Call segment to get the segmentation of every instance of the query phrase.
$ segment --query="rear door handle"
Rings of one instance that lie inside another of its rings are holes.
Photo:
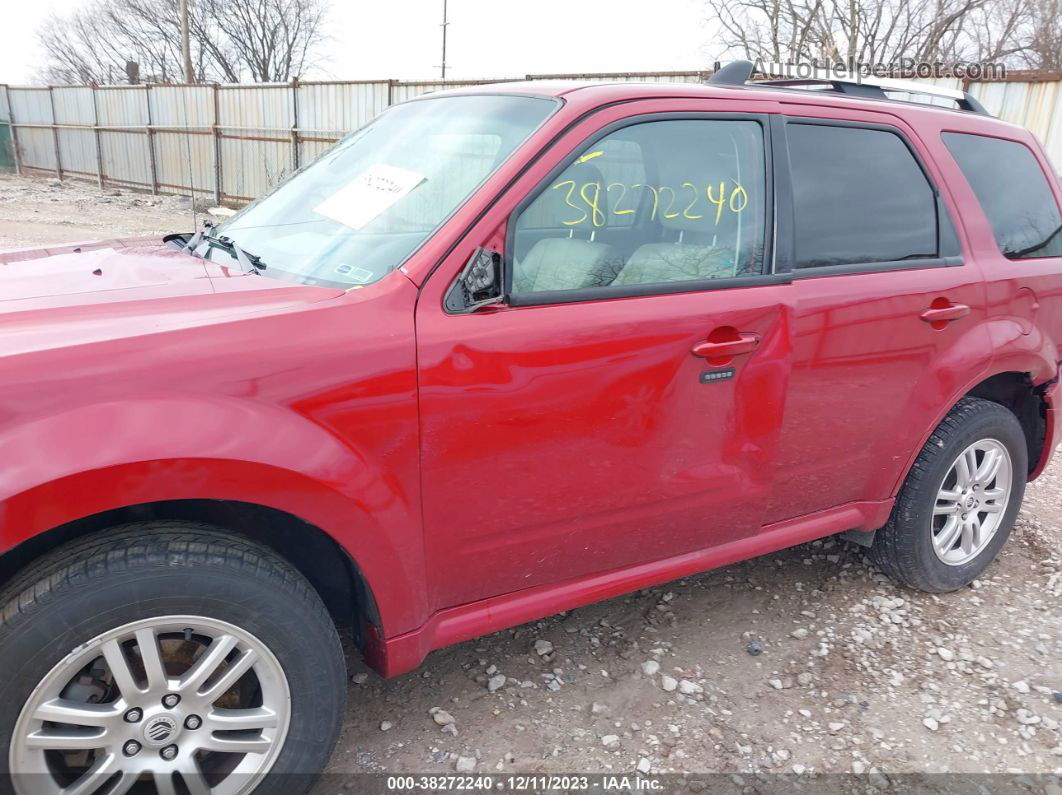
[[[970,307],[963,304],[949,304],[951,305],[940,307],[931,307],[925,310],[920,314],[920,318],[924,321],[930,324],[951,322],[966,316],[970,313]]]
[[[740,333],[737,339],[716,342],[706,341],[696,344],[692,349],[693,355],[704,358],[718,358],[735,356],[752,352],[758,346],[760,339],[758,335],[753,333]]]

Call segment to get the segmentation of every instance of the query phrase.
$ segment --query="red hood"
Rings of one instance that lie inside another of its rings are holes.
[[[244,273],[196,258],[156,241],[133,240],[78,244],[56,248],[0,252],[0,331],[20,331],[7,338],[25,341],[29,350],[103,338],[219,322],[246,315],[283,311],[343,295],[340,289],[296,285],[261,275]],[[17,344],[3,346],[2,354],[25,348]]]
[[[257,291],[292,287],[291,283],[231,269],[194,257],[155,241],[134,240],[79,244],[55,248],[26,249],[0,253],[0,312],[9,309],[2,304],[8,301],[33,301],[33,307],[55,306],[182,296],[246,290]],[[115,291],[122,291],[122,295],[110,295]]]

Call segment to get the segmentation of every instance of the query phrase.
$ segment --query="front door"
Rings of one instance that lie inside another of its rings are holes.
[[[437,608],[728,543],[758,532],[769,491],[789,359],[787,285],[767,273],[772,210],[765,120],[759,116],[697,114],[694,99],[682,113],[624,119],[590,135],[568,136],[550,152],[552,171],[508,196],[505,217],[479,225],[461,254],[504,236],[511,289],[508,304],[467,314],[448,314],[431,285],[451,282],[462,262],[452,257],[429,281],[417,309],[425,539]]]

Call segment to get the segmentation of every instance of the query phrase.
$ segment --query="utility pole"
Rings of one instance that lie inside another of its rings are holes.
[[[447,0],[443,0],[443,9],[442,36],[442,50],[441,73],[441,79],[446,80],[447,58],[446,50],[447,46],[447,30],[448,26],[447,9]]]
[[[180,0],[179,6],[180,20],[180,42],[183,62],[184,76],[185,82],[190,84],[194,82],[194,76],[191,57],[190,46],[189,15],[188,4],[188,0]]]

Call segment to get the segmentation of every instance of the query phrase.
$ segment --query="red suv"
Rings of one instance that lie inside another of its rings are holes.
[[[1040,474],[1058,440],[1056,393],[1062,334],[1062,194],[1042,149],[1026,130],[991,118],[960,91],[955,109],[891,99],[893,84],[747,85],[740,66],[707,85],[506,84],[433,95],[392,108],[225,223],[183,236],[9,253],[0,258],[0,579],[0,758],[7,792],[124,792],[134,785],[189,793],[299,790],[329,760],[344,709],[343,631],[385,677],[412,670],[433,649],[608,597],[842,532],[894,579],[933,592],[956,590],[980,574],[1008,539],[1027,482]]]

